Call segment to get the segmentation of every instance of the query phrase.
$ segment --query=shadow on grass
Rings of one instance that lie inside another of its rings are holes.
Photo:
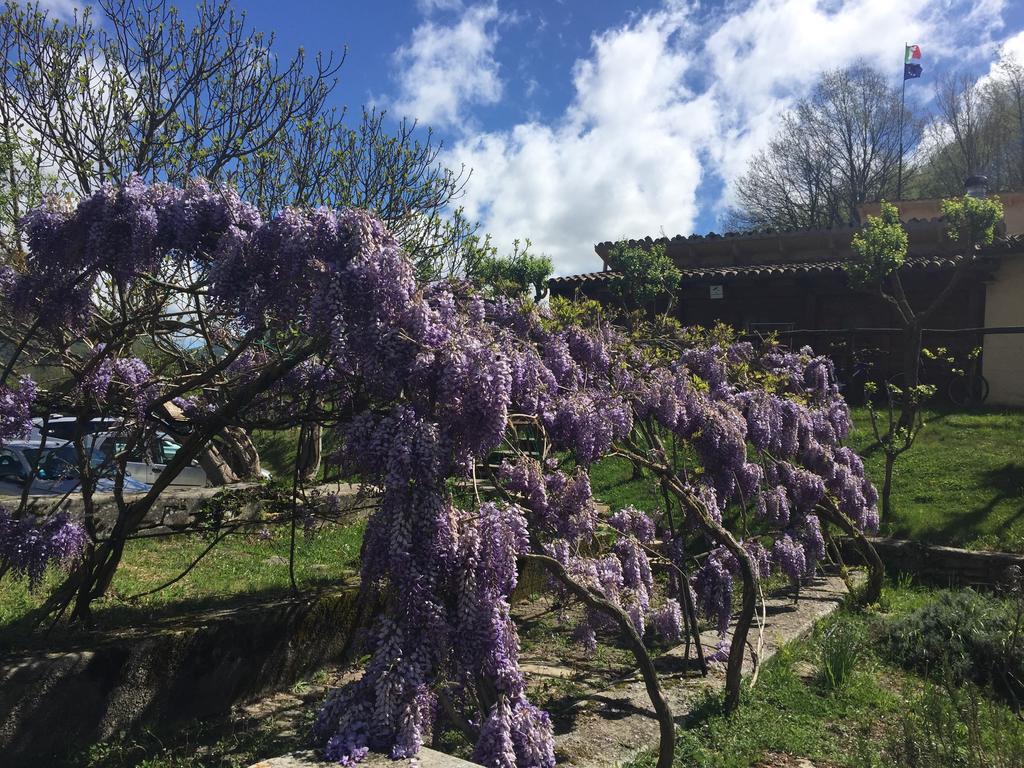
[[[149,634],[207,623],[218,614],[265,607],[286,602],[305,603],[324,593],[359,583],[353,575],[340,578],[335,576],[312,579],[294,596],[287,587],[276,587],[237,593],[189,598],[155,605],[135,606],[127,604],[95,605],[93,627],[59,624],[49,631],[45,627],[34,629],[17,620],[0,626],[0,659],[8,655],[42,650],[67,651],[95,646],[99,642],[140,633]]]
[[[942,526],[931,529],[927,534],[927,538],[938,543],[949,543],[966,542],[983,534],[982,526],[1001,502],[1017,500],[1019,503],[1017,507],[992,529],[1001,534],[1007,533],[1020,521],[1024,518],[1024,464],[1009,462],[1002,466],[981,473],[980,478],[983,485],[993,491],[993,495],[982,505],[951,518]]]

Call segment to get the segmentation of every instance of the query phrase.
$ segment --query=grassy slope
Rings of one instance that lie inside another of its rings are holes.
[[[990,410],[973,413],[930,413],[914,448],[898,460],[894,476],[893,519],[882,533],[929,542],[979,549],[998,549],[1024,553],[1024,410]],[[592,468],[591,476],[594,494],[614,508],[630,504],[649,511],[664,506],[659,492],[649,480],[633,481],[631,465],[620,458],[602,460]],[[880,485],[885,460],[874,441],[867,412],[860,408],[854,412],[855,428],[849,442],[866,460],[869,475]]]
[[[929,413],[916,445],[898,460],[894,472],[893,517],[885,532],[895,536],[954,546],[1024,552],[1024,410],[987,410],[978,412]],[[876,446],[866,411],[858,410],[855,414],[855,431],[850,440],[851,446],[865,457],[870,476],[880,483],[883,475],[884,458]]]
[[[209,545],[209,539],[198,535],[132,540],[127,546],[123,561],[115,576],[108,596],[95,604],[98,623],[114,625],[174,608],[202,608],[239,594],[270,596],[288,591],[289,530],[283,526],[276,526],[271,539],[265,541],[254,535],[236,535],[224,539],[186,576],[173,585],[155,594],[131,601],[125,599],[158,586],[180,574]],[[299,529],[296,545],[296,578],[300,587],[336,581],[358,562],[364,523],[355,523],[344,527],[328,526],[307,540]],[[0,628],[40,604],[60,575],[51,571],[45,584],[33,595],[23,582],[5,578],[0,603]]]

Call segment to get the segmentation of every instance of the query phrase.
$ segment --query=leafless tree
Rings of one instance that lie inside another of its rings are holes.
[[[895,195],[901,147],[904,154],[904,181],[914,172],[910,154],[917,141],[921,126],[908,109],[901,115],[900,93],[880,72],[862,63],[825,73],[810,95],[798,101],[782,118],[782,128],[767,148],[752,158],[746,172],[736,184],[737,207],[729,214],[728,223],[739,228],[789,228],[822,227],[861,221],[858,208],[862,202]]]
[[[922,195],[935,197],[962,192],[965,177],[979,174],[986,175],[991,191],[1019,190],[1024,186],[1024,67],[1011,55],[1003,53],[991,75],[978,79],[963,73],[953,74],[941,80],[936,88],[936,113],[928,127],[929,146],[922,165],[920,191]]]

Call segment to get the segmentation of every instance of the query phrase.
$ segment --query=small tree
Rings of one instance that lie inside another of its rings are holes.
[[[5,57],[0,89],[0,246],[15,263],[26,249],[20,219],[48,193],[65,193],[73,199],[134,178],[183,184],[196,176],[233,184],[265,218],[287,206],[355,207],[371,210],[388,225],[423,274],[432,273],[473,229],[460,215],[448,216],[447,207],[460,194],[465,175],[438,164],[440,145],[411,120],[391,124],[379,110],[364,110],[352,121],[329,104],[343,57],[330,54],[280,56],[273,37],[252,28],[228,0],[203,0],[189,21],[167,0],[102,0],[67,19],[53,19],[39,4],[8,3],[0,16],[0,47]],[[244,429],[228,429],[204,450],[202,464],[215,485],[259,477],[259,456]],[[320,427],[310,423],[299,455],[305,476],[315,477],[320,463]],[[214,317],[205,315],[199,323],[214,332]],[[190,311],[205,314],[205,305],[193,301]],[[150,348],[148,362],[159,356],[161,350]],[[175,351],[176,366],[189,362]]]
[[[551,259],[544,255],[535,255],[530,252],[531,240],[514,240],[512,252],[501,257],[496,248],[491,245],[491,239],[489,235],[482,240],[474,236],[474,243],[477,249],[472,257],[467,259],[466,277],[477,287],[490,295],[511,298],[530,296],[538,302],[547,296],[548,290],[547,282],[553,271]]]
[[[885,429],[880,427],[877,411],[871,406],[870,387],[868,400],[875,436],[885,453],[885,472],[882,491],[882,520],[889,519],[893,468],[899,456],[911,448],[922,425],[921,407],[935,392],[934,386],[921,384],[919,375],[922,352],[922,330],[967,276],[974,263],[976,248],[992,243],[997,223],[1002,219],[1003,209],[998,198],[981,199],[966,196],[943,201],[942,208],[948,235],[959,243],[963,250],[962,259],[943,287],[926,307],[916,311],[907,298],[900,272],[907,256],[908,238],[895,206],[883,201],[880,216],[869,216],[865,228],[853,236],[851,244],[857,257],[844,267],[853,285],[876,292],[894,307],[903,331],[900,344],[903,379],[903,387],[885,384],[888,405],[888,420]]]
[[[670,308],[682,277],[680,270],[667,255],[664,244],[656,243],[650,246],[633,245],[626,241],[620,241],[611,248],[607,258],[608,266],[618,274],[609,282],[609,289],[626,312],[651,308],[660,300],[667,297]]]

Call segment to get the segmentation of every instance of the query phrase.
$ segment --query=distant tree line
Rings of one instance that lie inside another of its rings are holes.
[[[1003,53],[991,75],[977,80],[962,74],[953,74],[940,80],[936,90],[935,107],[936,113],[925,134],[925,146],[914,190],[920,197],[938,197],[962,192],[965,178],[978,174],[987,176],[989,191],[998,192],[1024,189],[1024,65],[1011,55]]]

